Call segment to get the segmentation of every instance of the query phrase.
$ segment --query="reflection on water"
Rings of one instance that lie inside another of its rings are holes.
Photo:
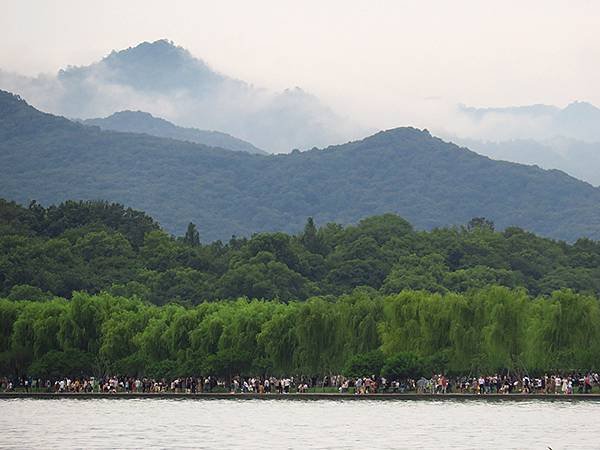
[[[418,448],[485,449],[600,449],[600,402],[531,401],[511,402],[457,401],[310,401],[109,399],[86,400],[68,399],[49,400],[11,399],[0,401],[0,448],[15,448],[164,448],[241,449],[413,449]]]

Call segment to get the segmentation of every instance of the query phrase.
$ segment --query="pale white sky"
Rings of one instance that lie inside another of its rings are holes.
[[[577,99],[600,103],[600,1],[586,0],[501,0],[396,1],[306,0],[201,1],[109,0],[0,0],[0,69],[30,74],[53,72],[69,64],[82,65],[98,60],[113,49],[120,49],[148,40],[167,38],[186,48],[221,72],[272,89],[299,86],[317,95],[340,112],[378,129],[406,123],[424,125],[443,104],[462,103],[478,106],[491,106],[540,103],[563,105]]]

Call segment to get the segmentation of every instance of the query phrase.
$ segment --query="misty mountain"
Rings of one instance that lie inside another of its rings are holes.
[[[152,43],[146,42],[121,51],[114,51],[100,61],[81,67],[68,67],[53,75],[43,75],[33,78],[0,72],[0,88],[19,93],[30,103],[43,110],[68,117],[87,118],[104,117],[121,110],[142,110],[187,127],[219,130],[241,138],[271,152],[288,152],[294,148],[307,148],[345,141],[363,132],[355,125],[337,115],[313,96],[298,88],[289,89],[275,93],[216,72],[208,64],[192,55],[186,50],[166,40],[160,40]]]
[[[163,119],[152,116],[151,114],[139,111],[122,111],[105,118],[89,119],[82,121],[84,125],[97,126],[103,129],[124,132],[141,133],[154,136],[174,139],[198,143],[213,147],[218,147],[231,150],[259,154],[267,154],[267,153],[248,142],[242,140],[222,132],[180,127]]]
[[[353,223],[364,217],[391,212],[400,214],[421,229],[464,223],[477,216],[485,216],[501,228],[516,225],[550,237],[572,240],[583,235],[600,240],[600,190],[560,172],[493,160],[431,136],[429,132],[410,128],[391,129],[351,143],[284,155],[263,156],[212,148],[198,144],[137,134],[101,130],[38,111],[17,97],[5,92],[0,92],[0,196],[24,203],[34,199],[46,204],[72,199],[102,199],[119,202],[149,212],[170,232],[182,234],[190,220],[196,223],[204,241],[268,230],[299,231],[311,215],[319,222]],[[366,243],[357,252],[369,251]]]
[[[459,145],[463,145],[481,154],[497,160],[511,161],[531,165],[537,165],[546,169],[559,169],[573,176],[596,186],[600,185],[600,142],[586,142],[569,138],[555,138],[542,141],[538,141],[531,139],[521,139],[497,142],[471,139],[460,139],[454,137],[450,139]]]
[[[555,106],[541,104],[525,106],[497,108],[479,108],[460,106],[457,118],[462,122],[452,132],[460,137],[465,138],[494,141],[505,141],[519,139],[531,139],[544,141],[558,137],[562,137],[587,142],[600,142],[600,109],[588,102],[575,101],[561,109]]]
[[[459,108],[452,133],[446,130],[439,133],[445,138],[494,159],[534,165],[547,169],[557,169],[597,186],[600,185],[600,109],[587,102],[574,102],[563,108],[542,104],[523,106],[496,108],[476,108],[463,106]]]

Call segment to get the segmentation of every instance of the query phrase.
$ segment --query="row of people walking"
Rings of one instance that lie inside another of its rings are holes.
[[[180,377],[168,380],[164,378],[109,376],[105,377],[66,377],[54,380],[27,377],[7,378],[0,378],[0,391],[8,392],[13,391],[59,393],[92,393],[96,392],[111,393],[188,393],[192,394],[220,392],[266,394],[274,393],[285,394],[291,393],[324,392],[352,393],[358,395],[378,393],[398,393],[441,394],[453,393],[470,394],[557,394],[592,393],[595,386],[600,386],[600,376],[596,371],[586,373],[550,374],[534,377],[513,374],[448,377],[443,374],[435,374],[430,377],[410,378],[390,380],[381,376],[345,377],[341,375],[319,377],[244,377],[236,376],[228,380],[212,376],[202,377]]]

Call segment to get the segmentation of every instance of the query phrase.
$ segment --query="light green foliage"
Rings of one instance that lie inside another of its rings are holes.
[[[339,298],[314,297],[305,302],[283,303],[243,299],[205,303],[192,307],[170,304],[158,307],[136,299],[79,293],[70,301],[58,298],[39,302],[0,300],[0,374],[69,375],[112,373],[155,376],[216,375],[222,376],[275,374],[320,375],[342,373],[349,375],[382,375],[393,377],[429,375],[433,372],[472,373],[508,370],[535,373],[551,370],[589,370],[600,366],[600,305],[597,298],[568,291],[556,291],[548,298],[527,296],[523,290],[491,287],[462,294],[441,294],[422,291],[407,291],[383,297],[374,290],[360,289]]]

